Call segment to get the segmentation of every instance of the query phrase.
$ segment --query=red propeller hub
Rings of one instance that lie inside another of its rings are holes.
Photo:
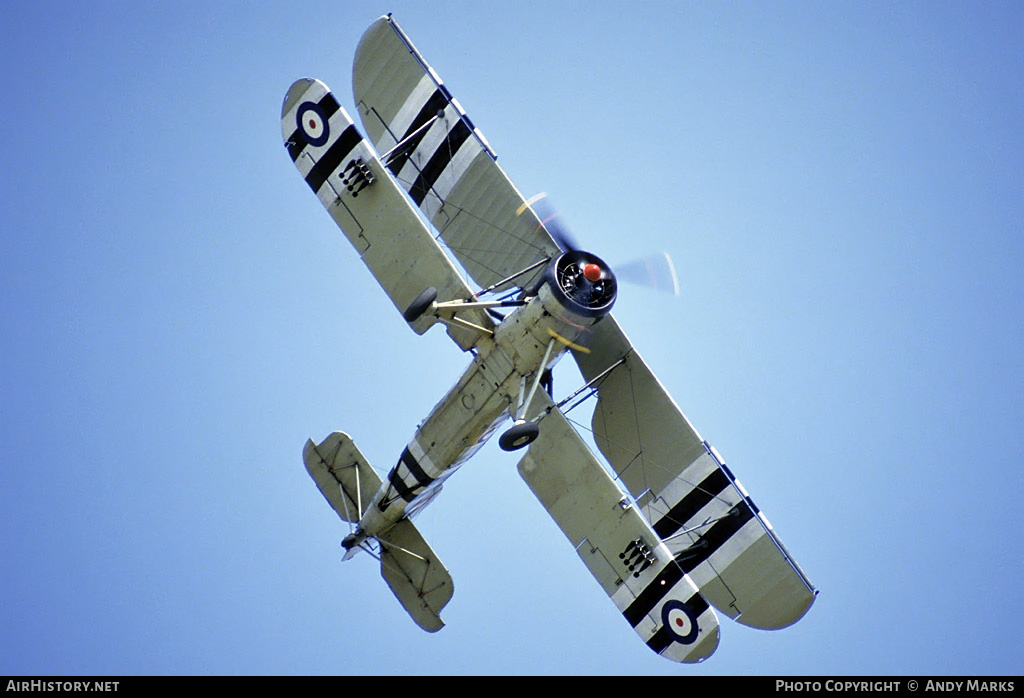
[[[600,266],[594,263],[588,263],[583,266],[583,276],[590,281],[595,283],[601,279],[602,273]]]

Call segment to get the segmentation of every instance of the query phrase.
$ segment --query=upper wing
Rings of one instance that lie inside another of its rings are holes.
[[[403,312],[428,287],[437,288],[439,300],[471,299],[472,291],[366,141],[333,95],[322,82],[306,78],[296,81],[289,89],[282,108],[282,134],[289,153],[300,173],[357,251],[397,308]],[[479,335],[472,331],[449,326],[448,333],[464,350],[474,345]],[[494,326],[485,311],[473,309],[459,312],[464,319],[486,329]],[[422,334],[434,320],[425,316],[413,323],[413,329]]]
[[[623,361],[597,382],[598,398],[592,421],[595,441],[652,526],[680,564],[714,607],[745,625],[767,629],[782,628],[799,620],[814,602],[814,587],[785,549],[768,522],[714,449],[699,436],[629,341],[613,318],[608,316],[595,326],[589,354],[573,353],[585,378],[591,381],[619,361]]]
[[[435,227],[448,247],[476,283],[486,287],[510,277],[534,263],[558,253],[558,247],[496,161],[496,155],[439,78],[389,15],[374,22],[363,36],[357,48],[353,70],[354,98],[367,133],[379,153],[387,153],[400,143],[404,145],[385,158],[386,165]],[[517,280],[515,286],[525,286],[539,271]]]
[[[584,563],[629,623],[652,650],[674,661],[692,663],[702,661],[714,652],[720,640],[717,616],[646,520],[640,515],[562,414],[543,393],[537,395],[535,402],[548,412],[540,419],[540,434],[517,466],[521,475],[566,536]]]

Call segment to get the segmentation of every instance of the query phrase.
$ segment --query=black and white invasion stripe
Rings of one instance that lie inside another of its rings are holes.
[[[364,140],[348,115],[324,84],[315,80],[309,80],[309,86],[290,111],[282,116],[282,128],[288,153],[310,188],[327,206],[337,195],[336,191],[327,192],[321,191],[332,175],[336,173],[355,155],[354,151]],[[305,115],[317,122],[315,127],[323,129],[323,142],[311,137],[309,125],[300,121]]]
[[[677,478],[665,488],[647,510],[654,530],[670,549],[679,568],[700,588],[719,575],[720,571],[739,558],[744,551],[766,534],[767,523],[750,498],[709,447],[707,451],[684,471],[685,478]],[[734,606],[730,609],[719,608],[734,615],[742,610]]]
[[[494,160],[493,153],[466,113],[439,79],[429,73],[424,74],[387,126],[387,135],[377,144],[378,150],[402,144],[386,164],[392,173],[427,217],[432,220],[473,160],[483,151]],[[422,128],[435,116],[435,120],[428,128]]]
[[[655,551],[659,563],[640,575],[639,584],[627,579],[612,597],[625,619],[641,637],[651,650],[676,661],[698,661],[713,652],[718,643],[718,621],[714,611],[672,557],[667,547],[662,544]]]
[[[397,463],[389,474],[387,479],[390,486],[388,495],[377,504],[382,513],[397,502],[401,502],[404,509],[418,499],[416,507],[422,506],[429,498],[431,492],[436,492],[453,471],[452,469],[438,469],[415,437],[403,451]],[[410,513],[414,510],[409,508]]]
[[[407,447],[403,451],[398,462],[389,474],[388,481],[398,497],[409,503],[428,486],[433,483],[435,478],[427,474]],[[385,511],[394,499],[385,497],[378,505],[381,511]]]

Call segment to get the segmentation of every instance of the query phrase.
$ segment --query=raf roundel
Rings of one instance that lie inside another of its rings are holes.
[[[317,147],[323,146],[329,138],[329,127],[328,120],[323,110],[319,105],[312,102],[305,102],[298,108],[296,117],[298,129],[304,134],[309,145]]]
[[[669,632],[675,641],[685,644],[692,644],[697,638],[699,627],[690,609],[682,602],[678,600],[671,600],[662,607],[662,619],[664,626]]]

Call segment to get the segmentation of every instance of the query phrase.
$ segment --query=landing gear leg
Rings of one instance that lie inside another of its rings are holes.
[[[548,345],[529,392],[524,398],[525,378],[521,382],[519,400],[512,427],[502,434],[499,440],[499,446],[506,451],[514,451],[522,448],[533,442],[539,434],[539,428],[537,424],[526,420],[526,415],[538,386],[546,381],[550,383],[551,375],[547,365],[556,340],[552,338]]]
[[[409,323],[413,323],[426,312],[435,301],[439,292],[433,287],[429,287],[416,297],[403,314],[404,319]]]

